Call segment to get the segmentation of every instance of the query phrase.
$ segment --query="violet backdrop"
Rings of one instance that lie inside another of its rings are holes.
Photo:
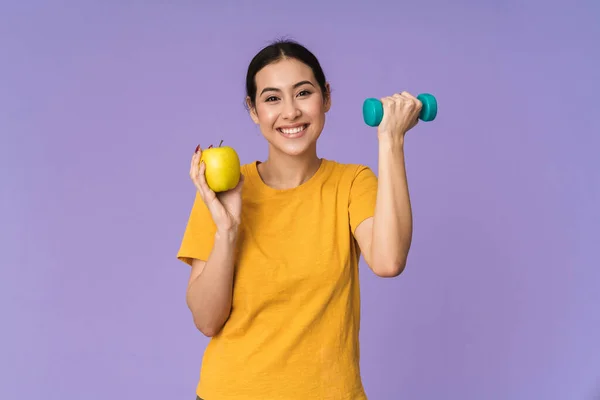
[[[284,36],[303,42],[319,56],[333,89],[333,104],[319,148],[319,156],[377,167],[376,131],[362,123],[362,100],[403,90],[434,93],[440,103],[437,121],[419,124],[406,139],[407,165],[416,228],[406,273],[393,280],[378,279],[362,265],[362,364],[364,383],[370,399],[579,400],[600,397],[600,253],[596,247],[600,241],[600,128],[597,96],[600,89],[600,4],[596,1],[423,1],[419,2],[231,1],[207,2],[183,1],[12,1],[0,5],[0,150],[1,180],[0,237],[1,289],[0,394],[1,399],[193,399],[206,338],[194,329],[184,298],[189,269],[175,258],[195,192],[187,174],[190,156],[198,143],[234,145],[244,163],[266,157],[266,143],[243,107],[245,69],[253,54],[273,39]]]

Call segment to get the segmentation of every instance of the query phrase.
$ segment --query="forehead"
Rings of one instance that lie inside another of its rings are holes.
[[[295,59],[284,59],[268,65],[267,65],[257,73],[255,79],[258,91],[259,90],[264,87],[281,87],[281,88],[293,85],[299,81],[306,80],[314,82],[314,75],[310,67],[303,63]]]

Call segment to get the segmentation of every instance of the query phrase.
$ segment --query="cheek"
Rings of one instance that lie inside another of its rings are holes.
[[[310,116],[312,120],[322,120],[324,117],[324,113],[325,109],[323,104],[319,102],[314,102],[316,103],[307,104],[307,106],[304,111],[305,114]]]
[[[262,126],[268,126],[273,124],[276,120],[278,115],[276,110],[275,107],[263,107],[265,106],[257,108],[257,115],[259,120],[259,124]]]

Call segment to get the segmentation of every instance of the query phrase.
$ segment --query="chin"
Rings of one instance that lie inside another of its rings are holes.
[[[282,154],[289,156],[300,156],[310,151],[312,147],[312,143],[305,142],[303,143],[298,142],[294,143],[283,143],[279,141],[272,141],[271,145],[273,149]]]

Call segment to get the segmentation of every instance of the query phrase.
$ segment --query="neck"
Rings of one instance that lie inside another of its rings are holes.
[[[288,189],[296,187],[302,184],[311,178],[319,168],[321,164],[321,160],[316,153],[316,149],[309,151],[305,154],[294,156],[286,155],[270,149],[268,159],[259,165],[259,172],[263,180],[267,185],[277,189]]]

